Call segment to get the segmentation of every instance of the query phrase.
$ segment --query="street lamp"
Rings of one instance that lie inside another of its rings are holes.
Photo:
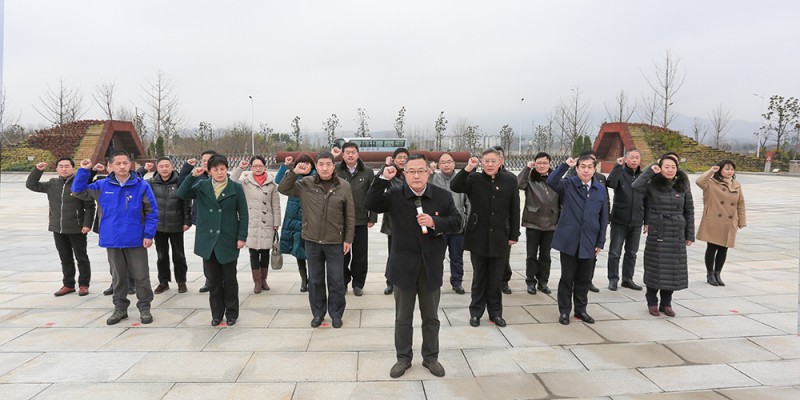
[[[249,98],[251,102],[251,140],[252,156],[255,156],[255,139],[253,126],[254,122],[254,102],[252,94],[251,96],[250,94]]]
[[[523,106],[524,98],[521,98],[520,103],[519,125],[519,137],[518,152],[521,156],[522,153],[522,149],[521,151],[522,145],[522,124]]]
[[[760,158],[760,150],[761,144],[760,140],[761,134],[761,129],[758,130],[757,141],[757,159]],[[761,115],[763,119],[763,108],[765,97],[761,95],[754,93],[753,95],[757,97],[761,98]]]

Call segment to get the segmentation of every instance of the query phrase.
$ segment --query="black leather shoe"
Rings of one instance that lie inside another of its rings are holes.
[[[332,327],[336,329],[341,328],[343,324],[342,320],[340,319],[334,319],[332,322]]]
[[[452,290],[456,293],[461,295],[465,294],[465,290],[464,290],[463,286],[459,285],[454,285],[456,286],[452,286]]]
[[[725,286],[725,283],[721,280],[720,273],[719,271],[715,271],[714,276],[719,287],[720,286]]]
[[[209,292],[210,288],[206,285],[204,285],[199,289],[199,293],[204,293]]]
[[[501,317],[494,317],[489,320],[494,322],[496,326],[501,327],[505,327],[507,324],[505,320]]]
[[[608,289],[612,291],[616,291],[618,287],[617,286],[617,281],[610,281],[608,287]],[[624,283],[623,284],[624,286]]]
[[[228,326],[232,326],[236,324],[237,320],[237,319],[233,318],[235,319],[228,319],[227,318],[226,323]]]
[[[623,279],[621,286],[625,288],[626,288],[639,291],[642,290],[642,286],[639,285],[635,283],[630,279]]]
[[[570,322],[568,314],[560,314],[559,321],[560,324],[565,325],[569,325]]]
[[[512,294],[512,290],[510,288],[508,284],[504,284],[504,285],[501,290],[503,291],[501,292],[508,295]]]
[[[402,376],[405,372],[407,370],[411,367],[411,363],[409,362],[405,362],[399,361],[391,368],[390,373],[390,377],[393,378],[398,378]]]
[[[534,284],[528,284],[527,287],[527,293],[531,294],[532,295],[536,295],[537,293],[536,285]]]
[[[589,286],[588,290],[592,292],[597,293],[599,292],[599,290],[593,283]]]
[[[220,325],[221,321],[220,319],[212,319],[211,324],[211,325],[215,327]]]
[[[355,296],[359,297],[363,295],[363,289],[358,287],[353,287],[353,292]]]
[[[325,317],[314,317],[311,322],[310,324],[312,328],[318,328],[321,324],[324,318]]]
[[[387,295],[388,295],[392,294],[394,290],[393,285],[387,285],[386,289],[384,290],[384,294]]]
[[[445,376],[445,371],[443,367],[436,359],[432,361],[423,361],[422,366],[428,369],[434,376],[441,377]]]
[[[551,289],[546,285],[539,285],[538,288],[538,290],[545,294],[551,294]]]
[[[470,325],[473,327],[478,327],[480,324],[480,318],[476,317],[471,317],[470,320]]]
[[[577,318],[588,324],[593,324],[595,321],[592,317],[585,312],[581,312],[583,313],[576,313],[575,316]]]
[[[109,288],[103,291],[103,295],[106,296],[112,295],[113,293],[113,287],[109,287]]]

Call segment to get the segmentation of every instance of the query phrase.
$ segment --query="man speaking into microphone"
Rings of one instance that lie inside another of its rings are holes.
[[[391,181],[398,171],[392,166],[385,167],[379,179],[375,179],[366,196],[365,207],[373,212],[391,215],[393,225],[392,232],[396,239],[392,241],[386,273],[386,278],[395,285],[394,294],[396,308],[395,331],[395,342],[397,361],[389,373],[392,378],[399,378],[410,367],[412,359],[413,317],[416,299],[419,298],[419,305],[422,321],[422,366],[438,377],[445,376],[445,370],[438,361],[439,347],[438,335],[440,324],[438,317],[438,309],[443,278],[443,262],[447,245],[442,234],[459,232],[462,220],[448,191],[433,185],[428,185],[428,162],[424,155],[415,154],[409,157],[404,169],[405,183],[401,186],[392,186]]]

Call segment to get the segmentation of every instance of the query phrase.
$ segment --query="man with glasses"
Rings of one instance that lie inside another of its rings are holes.
[[[453,192],[450,186],[451,181],[455,174],[455,161],[450,153],[445,153],[440,156],[438,165],[439,171],[435,173],[436,163],[431,163],[430,175],[429,182],[446,190],[450,193],[461,218],[464,222],[469,212],[470,205],[466,195],[459,193]],[[457,232],[444,235],[448,250],[450,265],[450,281],[452,290],[458,294],[464,294],[465,291],[462,284],[463,280],[463,255],[464,225],[462,221],[462,228]]]

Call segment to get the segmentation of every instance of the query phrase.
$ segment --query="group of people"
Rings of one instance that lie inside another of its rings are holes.
[[[187,291],[183,233],[196,225],[194,253],[201,257],[206,281],[200,292],[209,292],[212,326],[236,324],[239,314],[237,267],[240,249],[248,247],[255,294],[271,289],[267,282],[271,247],[278,241],[281,253],[295,256],[301,281],[300,292],[308,292],[312,327],[319,327],[329,315],[334,329],[342,327],[349,284],[355,296],[363,296],[368,270],[368,231],[384,213],[382,230],[388,238],[385,294],[394,294],[396,362],[389,375],[397,379],[411,366],[414,310],[418,301],[422,320],[422,365],[436,376],[445,376],[444,368],[438,361],[439,303],[443,282],[445,253],[449,253],[450,285],[455,294],[464,294],[463,251],[468,250],[473,268],[469,325],[478,327],[485,312],[493,324],[504,328],[502,297],[510,278],[509,254],[524,227],[527,240],[525,278],[528,294],[550,293],[551,248],[560,252],[561,272],[557,295],[560,324],[570,324],[570,313],[586,323],[595,323],[586,310],[598,253],[605,247],[607,226],[611,225],[608,271],[608,290],[617,291],[622,260],[621,287],[643,290],[633,279],[641,232],[647,233],[644,255],[644,283],[649,314],[674,316],[672,292],[688,287],[686,247],[694,241],[694,210],[689,182],[675,153],[664,154],[656,163],[642,169],[639,151],[631,150],[617,162],[607,179],[597,171],[597,161],[591,150],[552,169],[550,155],[540,152],[516,176],[505,168],[502,147],[489,148],[456,173],[453,156],[445,152],[436,162],[402,148],[395,151],[376,175],[361,161],[357,144],[348,143],[315,156],[287,157],[274,177],[266,171],[266,161],[261,155],[239,163],[229,174],[228,158],[209,150],[199,160],[189,159],[177,173],[167,157],[136,172],[127,152],[113,152],[107,166],[82,160],[76,173],[72,159],[57,160],[58,177],[39,183],[47,163],[36,164],[28,179],[27,188],[49,194],[51,229],[62,264],[63,284],[56,297],[75,292],[75,263],[77,259],[79,296],[88,294],[91,270],[86,250],[86,235],[94,226],[101,247],[106,248],[111,271],[114,311],[106,322],[111,326],[127,318],[128,294],[136,294],[142,324],[154,321],[149,307],[154,295],[170,289],[170,249],[179,293]],[[697,238],[709,242],[705,257],[709,284],[725,286],[720,276],[728,248],[734,245],[736,231],[746,226],[744,201],[733,161],[725,160],[696,179],[704,193],[705,207]],[[151,289],[146,251],[156,242],[159,286]],[[283,219],[278,192],[289,197]],[[110,172],[104,179],[93,176],[106,169]]]

